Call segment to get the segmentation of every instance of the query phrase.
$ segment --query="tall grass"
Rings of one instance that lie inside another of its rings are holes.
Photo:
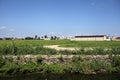
[[[55,63],[47,64],[41,61],[45,60],[40,56],[37,56],[36,59],[32,60],[30,60],[26,61],[25,59],[20,61],[21,62],[17,61],[14,61],[13,58],[15,57],[8,57],[6,58],[0,57],[0,74],[12,74],[21,73],[23,74],[36,72],[49,73],[73,73],[88,74],[105,73],[119,72],[120,70],[120,56],[116,55],[117,56],[113,56],[110,58],[111,60],[109,63],[105,61],[95,60],[89,61],[84,59],[80,56],[76,56],[72,57],[72,60],[71,61],[66,63],[65,61],[64,63],[64,58],[60,57],[58,57],[58,60],[60,60],[60,63],[63,63],[61,64]]]
[[[4,40],[6,41],[2,40],[4,41],[0,41],[0,54],[3,55],[11,55],[9,54],[15,55],[24,54],[22,55],[29,54],[46,54],[46,55],[50,54],[54,55],[55,54],[64,54],[68,55],[71,54],[75,55],[82,54],[90,55],[101,54],[101,55],[106,54],[120,54],[120,42],[118,41],[94,41],[96,42],[92,41],[77,41],[61,40],[52,40],[48,41],[40,40],[20,40],[10,41]],[[43,45],[57,45],[69,47],[77,47],[81,48],[79,50],[71,51],[65,50],[57,51],[54,49],[44,48]],[[89,48],[93,48],[91,49],[89,49]],[[87,48],[88,48],[87,50],[86,48]]]
[[[54,49],[45,48],[41,46],[33,46],[29,45],[19,46],[13,45],[15,46],[11,45],[6,45],[5,47],[5,45],[1,47],[0,50],[0,54],[3,55],[19,55],[23,54],[21,55],[30,54],[35,54],[50,55],[61,54],[66,55],[70,55],[70,54],[74,55],[78,55],[82,54],[87,55],[96,55],[100,54],[98,55],[112,54],[117,55],[115,54],[120,54],[120,47],[107,49],[101,48],[95,48],[86,50],[85,48],[80,48],[82,49],[72,51],[66,50],[62,50],[58,51]]]
[[[104,48],[119,47],[120,46],[120,42],[118,41],[77,41],[63,40],[13,40],[15,41],[11,40],[1,40],[0,42],[0,46],[7,45],[9,45],[13,43],[13,41],[15,45],[18,46],[22,46],[27,45],[36,46],[51,45],[59,45],[63,47],[99,47]]]

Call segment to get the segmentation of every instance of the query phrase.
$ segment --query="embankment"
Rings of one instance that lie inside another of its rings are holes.
[[[10,74],[23,73],[21,74],[37,72],[42,73],[72,73],[89,74],[93,74],[104,73],[108,73],[119,72],[120,70],[120,56],[116,55],[112,56],[114,55],[16,55],[18,56],[10,55],[5,55],[0,57],[0,73],[3,74]]]

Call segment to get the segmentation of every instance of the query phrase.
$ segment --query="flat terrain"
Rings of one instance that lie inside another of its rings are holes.
[[[12,45],[13,43],[17,46],[27,46],[25,45],[34,46],[38,46],[53,45],[58,45],[62,47],[77,47],[75,48],[84,47],[91,47],[89,48],[94,47],[108,48],[115,47],[120,47],[120,41],[77,41],[63,40],[1,40],[0,43],[0,48],[1,46]]]
[[[67,47],[59,47],[59,45],[47,45],[42,47],[49,48],[57,50],[72,50],[70,51],[75,50],[79,50],[79,48],[75,48],[71,47],[73,48]]]
[[[40,54],[45,55],[52,54],[50,55],[61,54],[70,54],[68,55],[73,54],[85,54],[87,55],[92,54],[90,55],[97,54],[120,54],[120,41],[78,41],[62,40],[1,40],[0,43],[0,54],[3,55],[8,55],[12,54],[17,55],[22,54],[26,55],[27,54]],[[60,51],[55,51],[58,50]],[[45,48],[46,47],[48,48]]]

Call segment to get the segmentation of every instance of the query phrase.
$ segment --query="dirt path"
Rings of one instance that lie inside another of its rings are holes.
[[[59,45],[46,45],[48,46],[44,46],[42,47],[49,48],[59,50],[72,50],[70,51],[74,50],[78,50],[80,48],[69,48],[63,47],[59,47]]]

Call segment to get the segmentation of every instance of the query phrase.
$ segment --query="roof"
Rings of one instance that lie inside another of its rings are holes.
[[[116,39],[120,39],[120,37],[116,37],[118,38],[114,38]]]
[[[80,38],[91,37],[104,37],[106,35],[87,35],[85,36],[75,36],[75,38]]]

